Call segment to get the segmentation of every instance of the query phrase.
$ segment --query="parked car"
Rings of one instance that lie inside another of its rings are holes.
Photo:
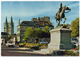
[[[75,48],[79,46],[79,43],[72,42],[74,48]]]
[[[79,42],[78,39],[74,38],[71,38],[71,42],[79,43],[77,42]]]
[[[7,47],[14,47],[14,44],[12,42],[8,41],[6,44]]]
[[[46,41],[41,41],[40,44],[48,44],[48,42]]]
[[[72,45],[73,43],[73,48],[75,48],[79,46],[79,42],[76,38],[72,38],[71,41]]]

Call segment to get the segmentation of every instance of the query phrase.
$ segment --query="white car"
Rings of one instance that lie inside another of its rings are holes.
[[[40,44],[48,44],[48,42],[46,41],[41,41]]]
[[[79,46],[79,43],[72,42],[74,43],[71,44],[78,46]]]
[[[6,46],[9,47],[14,47],[14,44],[11,42],[7,42]]]

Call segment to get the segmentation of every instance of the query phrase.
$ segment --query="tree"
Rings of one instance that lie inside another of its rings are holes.
[[[11,36],[10,34],[9,38],[13,38],[12,34]]]
[[[42,37],[48,38],[49,37],[50,37],[49,27],[47,26],[46,25],[42,31]]]
[[[47,26],[46,25],[42,31],[46,33],[49,33],[49,27]]]
[[[11,35],[8,36],[5,36],[5,40],[6,42],[10,40],[10,39],[14,37]]]
[[[24,36],[23,40],[26,41],[30,38],[33,37],[34,37],[34,29],[32,27],[28,27],[24,33],[25,38]]]
[[[9,35],[8,40],[9,40],[14,37],[11,35]]]
[[[42,30],[39,29],[41,28],[36,28],[35,32],[35,36],[36,38],[40,38],[42,34]]]
[[[71,37],[75,38],[75,37],[79,36],[79,18],[76,18],[75,20],[71,22],[71,29],[72,27]]]

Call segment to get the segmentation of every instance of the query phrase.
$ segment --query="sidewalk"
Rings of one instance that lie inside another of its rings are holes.
[[[42,54],[44,54],[40,51],[42,50],[36,50],[28,48],[23,47],[19,47],[15,46],[16,47],[19,49],[25,50],[25,51],[33,53]]]

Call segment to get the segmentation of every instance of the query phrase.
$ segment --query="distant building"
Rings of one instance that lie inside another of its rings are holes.
[[[7,39],[9,34],[8,34],[5,32],[1,32],[1,44],[5,44],[6,40]]]
[[[8,37],[9,33],[8,35],[6,32],[1,32],[1,38],[4,38]]]
[[[14,24],[12,19],[12,15],[11,18],[11,20],[8,24],[7,18],[6,16],[6,21],[4,23],[4,32],[5,32],[11,35],[14,35]]]
[[[46,25],[47,26],[49,27],[49,30],[53,29],[55,27],[51,24],[50,19],[50,17],[40,17],[42,18],[38,17],[38,19],[36,18],[32,18],[32,21],[22,21],[20,24],[20,18],[19,20],[17,28],[17,36],[18,42],[23,42],[24,34],[24,33],[26,29],[26,28],[31,27],[35,28],[33,29],[40,28],[42,31]]]

